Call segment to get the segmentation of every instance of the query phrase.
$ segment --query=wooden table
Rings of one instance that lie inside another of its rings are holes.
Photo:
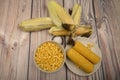
[[[120,80],[120,0],[57,0],[60,4],[64,6],[67,10],[71,8],[75,2],[81,4],[82,8],[82,13],[81,24],[91,24],[93,28],[93,34],[89,37],[91,38],[97,43],[101,50],[102,54],[102,61],[101,66],[97,72],[89,76],[85,77],[79,76],[73,73],[64,65],[62,69],[55,73],[50,74],[44,73],[38,70],[35,66],[33,60],[33,55],[35,50],[39,44],[43,41],[51,39],[52,36],[50,34],[49,35],[47,30],[36,32],[25,32],[21,31],[18,27],[18,23],[26,19],[36,18],[41,17],[48,16],[48,12],[46,8],[46,0],[0,0],[0,80]]]

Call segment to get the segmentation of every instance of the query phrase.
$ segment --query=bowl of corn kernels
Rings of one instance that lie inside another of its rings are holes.
[[[44,42],[37,47],[39,48],[37,48],[35,53],[34,56],[34,62],[37,68],[42,71],[48,73],[50,73],[58,71],[64,64],[66,58],[64,50],[62,46],[56,42],[52,41],[47,41],[45,42]]]

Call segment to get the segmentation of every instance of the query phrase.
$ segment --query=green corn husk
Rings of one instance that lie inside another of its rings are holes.
[[[38,18],[26,20],[22,21],[19,25],[19,28],[24,31],[36,31],[45,29],[50,28],[54,25],[51,19],[52,18],[46,17],[44,18]]]

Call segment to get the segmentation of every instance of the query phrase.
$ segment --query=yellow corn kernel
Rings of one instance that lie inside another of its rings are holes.
[[[88,43],[87,46],[88,49],[90,49],[95,46],[91,43]]]
[[[72,61],[74,62],[72,63],[74,63],[80,68],[84,71],[88,73],[92,72],[94,68],[94,65],[85,58],[72,48],[68,50],[67,53],[68,58]]]
[[[62,50],[56,43],[50,42],[46,42],[42,44],[41,43],[41,47],[40,45],[39,47],[36,51],[34,59],[36,64],[41,68],[46,71],[51,72],[56,70],[62,65],[64,60],[64,56],[62,52]]]
[[[94,64],[96,64],[100,61],[100,57],[97,55],[92,51],[82,44],[81,42],[77,41],[76,40],[74,47],[73,45],[73,49],[74,49],[80,53],[78,54],[80,54],[86,58]]]

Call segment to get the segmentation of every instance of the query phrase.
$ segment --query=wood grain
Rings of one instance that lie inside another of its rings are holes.
[[[117,5],[120,5],[120,1],[114,0],[116,1],[110,0],[111,1],[107,0],[103,1],[105,0],[98,1],[100,0],[96,0],[95,2],[94,0],[95,8],[95,13],[96,19],[97,29],[99,40],[101,50],[103,54],[103,59],[102,64],[103,74],[104,72],[103,78],[106,80],[119,80],[120,78],[119,76],[120,72],[120,53],[119,55],[120,49],[120,42],[119,44],[120,38],[118,34],[120,33],[119,21],[120,23],[120,10],[118,8],[119,6]]]
[[[48,30],[42,30],[44,31],[36,32],[32,32],[31,35],[30,51],[29,66],[29,70],[28,79],[31,80],[37,79],[44,80],[57,80],[55,79],[59,80],[63,79],[61,80],[66,80],[66,70],[65,66],[58,71],[59,72],[48,74],[43,72],[37,69],[33,61],[33,56],[36,49],[41,43],[47,40],[51,40],[52,37],[49,33],[48,35]],[[47,5],[46,6],[47,1],[45,0],[40,0],[42,1],[38,0],[33,0],[32,18],[43,17],[48,16]],[[59,2],[59,4],[61,4],[62,6],[63,2],[62,0],[57,2]]]
[[[0,47],[1,45],[0,50],[0,80],[26,80],[27,78],[28,57],[29,49],[29,33],[26,33],[21,31],[17,28],[18,26],[18,22],[19,24],[22,20],[30,18],[31,10],[31,1],[27,0],[1,0],[0,3]]]
[[[89,37],[100,47],[102,54],[102,63],[98,71],[90,76],[84,77],[77,75],[69,70],[65,64],[58,72],[50,74],[44,73],[37,69],[33,61],[33,56],[35,51],[38,46],[38,45],[47,40],[50,40],[52,36],[48,34],[48,30],[45,30],[37,32],[24,32],[19,29],[18,26],[19,23],[24,20],[27,19],[42,17],[48,16],[48,12],[46,6],[47,0],[0,0],[0,80],[120,80],[120,35],[119,37],[120,31],[120,5],[120,0],[68,0],[56,0],[57,2],[66,8],[66,10],[71,9],[74,4],[77,3],[81,4],[82,8],[82,11],[81,24],[89,24],[91,25],[93,29],[93,34]]]

